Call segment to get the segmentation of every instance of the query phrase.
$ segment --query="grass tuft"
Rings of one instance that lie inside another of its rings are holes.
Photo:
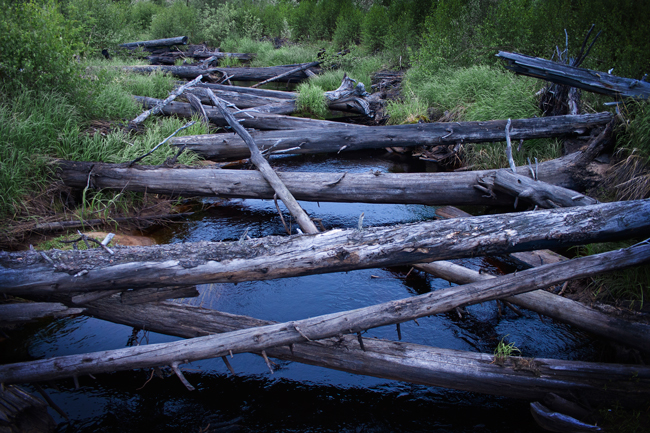
[[[299,85],[297,90],[298,94],[296,102],[298,110],[308,112],[319,118],[325,118],[329,113],[329,111],[323,88],[310,82],[306,82]]]

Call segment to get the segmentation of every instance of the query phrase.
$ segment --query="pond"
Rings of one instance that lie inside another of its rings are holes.
[[[52,398],[70,417],[69,422],[53,413],[61,432],[219,431],[286,432],[541,432],[530,415],[528,402],[356,375],[287,361],[273,360],[273,375],[260,356],[240,353],[229,360],[238,375],[232,376],[220,358],[183,365],[183,372],[196,390],[189,392],[173,374],[162,380],[147,371],[124,372],[80,378],[81,389],[76,390],[71,378],[46,387]],[[200,297],[173,301],[267,320],[286,321],[373,305],[449,287],[449,282],[403,267],[397,267],[233,284],[199,285]],[[402,340],[442,348],[492,353],[502,338],[515,343],[525,357],[595,360],[597,343],[582,332],[525,310],[522,317],[509,310],[500,314],[494,301],[467,307],[467,314],[460,318],[454,311],[401,325]],[[32,324],[2,343],[2,362],[121,348],[130,345],[175,341],[176,337],[140,332],[135,335],[132,328],[84,316]],[[204,200],[205,209],[183,222],[149,233],[158,243],[237,240],[245,233],[254,238],[285,233],[273,200]],[[363,212],[363,226],[381,226],[435,219],[434,206],[348,203],[301,203],[304,209],[327,229],[356,227]],[[279,171],[392,172],[426,171],[424,163],[381,151],[324,156],[316,155],[274,158],[271,165]],[[494,274],[510,266],[495,259],[457,259],[460,264]],[[397,340],[394,326],[369,330],[363,337]]]

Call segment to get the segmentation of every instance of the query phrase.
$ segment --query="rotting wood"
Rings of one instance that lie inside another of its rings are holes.
[[[125,291],[120,294],[120,302],[123,304],[129,305],[145,303],[158,302],[170,299],[187,298],[197,297],[199,293],[195,285],[191,286],[176,286],[160,288],[149,288]]]
[[[150,115],[157,114],[166,105],[182,94],[186,90],[202,80],[202,75],[198,75],[196,78],[172,91],[168,97],[157,105],[145,111],[129,122],[129,126],[135,127],[145,121]]]
[[[253,111],[240,111],[233,114],[244,127],[259,129],[310,129],[319,131],[323,129],[341,129],[345,130],[358,129],[369,129],[361,125],[345,124],[337,122],[263,113],[257,113]],[[190,118],[194,113],[190,104],[176,101],[172,102],[164,106],[161,111],[164,115],[173,115]],[[219,126],[227,126],[227,123],[221,114],[215,108],[204,107],[210,121]],[[134,96],[134,99],[145,107],[151,107],[157,105],[160,100],[154,98]],[[246,151],[247,157],[250,156],[250,152]]]
[[[623,401],[640,397],[634,393],[650,389],[644,382],[649,379],[642,379],[637,390],[632,392],[628,379],[635,374],[635,366],[612,365],[549,359],[534,359],[525,370],[521,358],[513,357],[505,360],[503,365],[495,365],[493,355],[435,348],[415,344],[377,339],[364,339],[365,352],[360,348],[356,336],[344,335],[312,342],[305,341],[294,344],[291,348],[280,346],[266,349],[267,354],[271,357],[377,377],[415,383],[524,399],[541,399],[551,392],[593,404],[619,398]],[[107,299],[87,305],[87,314],[97,318],[155,332],[187,338],[275,324],[273,322],[196,307],[167,302],[126,306],[114,299]]]
[[[220,67],[202,68],[198,66],[193,66],[187,65],[183,66],[153,65],[131,66],[121,66],[120,68],[126,72],[133,72],[143,74],[149,74],[156,71],[161,71],[170,74],[179,78],[190,79],[196,78],[199,74],[216,80],[215,73],[222,77],[229,76],[231,80],[242,81],[261,81],[266,80],[293,70],[302,65],[295,65],[287,65],[268,67]],[[298,71],[282,77],[279,81],[286,82],[290,81],[297,82],[305,79],[309,76],[303,71]]]
[[[156,55],[151,55],[146,57],[149,61],[151,65],[174,65],[177,60],[190,58],[196,60],[201,60],[205,62],[211,59],[218,61],[218,60],[227,58],[240,60],[245,62],[251,60],[254,56],[253,54],[245,53],[232,53],[204,50],[206,51],[193,51],[189,47],[187,51],[174,51],[163,53]],[[202,62],[204,67],[207,64]],[[208,66],[213,62],[208,62]]]
[[[43,302],[19,302],[21,303],[0,304],[0,324],[12,324],[24,322],[29,322],[38,319],[48,317],[62,317],[72,315],[76,315],[84,312],[84,308],[69,308],[61,303]]]
[[[517,174],[505,169],[501,169],[496,171],[493,182],[495,190],[504,191],[517,198],[520,198],[544,208],[580,206],[590,205],[598,203],[597,200],[572,190],[553,185],[540,180],[534,180],[528,177]]]
[[[331,122],[327,131],[295,127],[293,131],[268,131],[252,132],[252,136],[262,151],[271,149],[289,154],[332,153],[373,148],[429,146],[444,144],[496,142],[505,140],[505,131],[506,119],[482,122],[429,123],[374,127],[360,127],[352,128]],[[511,136],[513,140],[562,136],[571,134],[580,129],[587,129],[606,124],[613,118],[609,112],[574,116],[561,116],[542,118],[518,119],[512,120]],[[221,160],[247,158],[250,154],[244,142],[238,136],[219,134],[200,135],[179,137],[172,140],[172,145],[186,145],[187,149],[195,152],[207,159]]]
[[[56,379],[80,375],[184,363],[202,359],[224,356],[230,353],[259,352],[271,347],[303,342],[307,336],[309,340],[317,340],[342,334],[350,334],[381,326],[394,324],[448,311],[459,305],[489,301],[546,287],[568,279],[580,278],[644,263],[650,260],[650,244],[646,243],[617,251],[573,259],[569,261],[546,265],[517,273],[466,285],[453,287],[410,298],[398,300],[363,308],[304,319],[175,342],[125,348],[115,350],[59,357],[0,366],[0,383],[30,382]],[[638,382],[642,380],[650,380],[650,369],[641,370],[637,368],[635,377],[631,375],[632,389],[637,392],[648,393],[649,387],[639,387]],[[536,364],[532,367],[528,359],[527,367],[534,376]]]
[[[212,83],[200,83],[195,87],[202,88],[208,88],[222,92],[229,92],[260,97],[261,98],[295,99],[296,95],[295,92],[255,88],[238,86],[234,86]]]
[[[305,71],[307,69],[320,65],[321,61],[317,61],[309,63],[303,64],[295,68],[255,84],[250,87],[256,88],[268,83],[279,80],[290,75]]]
[[[120,44],[119,46],[124,48],[133,49],[140,47],[147,49],[154,47],[158,47],[180,45],[186,45],[188,41],[188,36],[180,36],[178,37],[168,38],[162,39],[142,41]]]
[[[608,315],[573,300],[542,290],[538,290],[504,298],[503,300],[577,327],[591,333],[635,348],[645,352],[650,352],[650,325],[642,323],[631,322]],[[488,274],[482,274],[478,272],[450,262],[441,261],[431,263],[414,265],[416,268],[457,284],[466,284],[496,277]]]
[[[49,250],[47,254],[54,265],[47,263],[37,251],[0,252],[0,293],[30,296],[39,293],[58,293],[139,287],[158,287],[223,282],[237,282],[346,271],[475,256],[499,254],[642,237],[650,236],[650,199],[633,201],[606,203],[597,205],[414,223],[388,227],[336,230],[316,234],[285,237],[274,236],[235,242],[205,242],[139,247],[114,247],[115,255],[109,255],[98,249],[70,251]]]
[[[443,205],[512,205],[514,199],[508,194],[495,194],[496,198],[488,197],[473,187],[477,177],[482,179],[485,185],[492,185],[495,170],[484,170],[472,172],[418,173],[325,173],[279,172],[278,175],[297,200],[324,202],[350,202]],[[257,171],[201,168],[173,168],[140,166],[129,168],[121,164],[113,164],[67,161],[60,160],[52,163],[56,168],[57,175],[65,185],[75,188],[85,188],[91,168],[94,188],[132,191],[184,196],[213,196],[225,198],[273,199],[274,191]],[[541,180],[567,188],[576,188],[579,184],[570,176],[584,171],[575,172],[572,164],[581,157],[579,152],[564,157],[539,164],[538,175]],[[528,167],[518,167],[518,174],[524,176],[529,175]]]
[[[246,142],[251,154],[251,160],[268,183],[273,188],[274,192],[283,202],[304,232],[310,234],[318,233],[318,230],[307,214],[301,207],[270,165],[267,160],[263,157],[258,147],[250,135],[237,121],[234,117],[228,110],[224,102],[216,97],[211,89],[205,89],[207,94],[220,111],[232,129]]]
[[[647,100],[650,96],[650,83],[640,80],[619,77],[603,72],[569,66],[544,59],[513,53],[500,51],[497,56],[506,60],[506,67],[518,74],[535,77],[548,81],[618,98],[627,97]]]

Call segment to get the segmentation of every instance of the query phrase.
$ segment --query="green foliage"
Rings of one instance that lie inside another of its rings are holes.
[[[329,112],[323,88],[309,82],[298,85],[297,106],[298,110],[308,112],[319,118],[325,118]]]
[[[622,131],[617,136],[617,147],[620,149],[625,149],[626,153],[630,154],[634,153],[640,156],[645,163],[650,164],[650,102],[644,101],[631,101],[626,104],[621,106],[627,120],[624,125]]]
[[[358,9],[351,6],[341,10],[339,16],[336,21],[336,28],[334,32],[332,40],[335,47],[341,49],[360,43],[361,33],[361,26],[363,22],[363,13]]]
[[[193,6],[188,6],[184,0],[177,0],[171,6],[161,9],[153,17],[151,21],[150,32],[153,39],[167,38],[181,36],[187,36],[192,40],[198,35],[199,27],[198,23],[199,17],[199,11]]]
[[[5,92],[13,93],[21,91],[20,86],[31,88],[70,90],[78,69],[73,57],[82,47],[77,30],[66,21],[53,0],[39,2],[35,1],[13,2],[6,0],[0,0],[0,7],[3,11],[3,17],[0,21],[0,85],[5,86]]]
[[[507,358],[516,354],[521,354],[521,351],[516,347],[514,342],[509,343],[505,343],[504,340],[507,336],[506,334],[500,341],[495,349],[494,354],[494,363],[502,363]]]
[[[276,3],[268,2],[260,2],[259,11],[257,15],[261,22],[263,29],[263,34],[272,38],[284,38],[291,39],[292,33],[289,23],[293,9],[293,4],[289,1],[283,0]]]
[[[262,32],[262,24],[261,20],[244,7],[237,7],[234,3],[226,2],[220,5],[216,8],[207,7],[201,11],[201,38],[206,41],[211,45],[218,46],[224,42],[227,38],[239,38],[244,37],[252,39],[258,38]]]
[[[108,0],[67,0],[62,8],[68,21],[78,29],[84,42],[96,52],[104,48],[113,48],[119,44],[132,39],[137,33],[136,29],[129,24],[131,19],[129,5],[125,3]]]
[[[130,21],[135,28],[142,31],[146,31],[150,28],[153,16],[160,12],[161,6],[151,1],[145,1],[138,1],[133,4],[130,10]]]
[[[289,21],[292,31],[292,36],[294,40],[307,40],[311,38],[311,33],[312,21],[314,16],[316,4],[316,0],[304,0],[299,2],[298,6],[294,9]]]
[[[362,43],[370,53],[384,48],[385,38],[389,28],[388,16],[386,8],[382,6],[378,3],[374,3],[364,18],[361,29]]]

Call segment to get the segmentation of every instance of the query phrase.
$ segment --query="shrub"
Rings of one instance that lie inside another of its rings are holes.
[[[187,6],[186,1],[175,1],[170,7],[160,9],[158,13],[153,16],[150,29],[152,38],[156,39],[183,36],[188,36],[191,40],[198,34],[198,10],[192,6]]]
[[[382,49],[384,46],[385,40],[384,40],[389,28],[388,15],[385,7],[382,6],[378,3],[374,3],[369,10],[364,19],[361,30],[362,42],[368,51],[371,52]]]
[[[66,90],[73,86],[73,81],[77,68],[73,58],[76,52],[82,48],[77,31],[66,22],[53,0],[42,2],[31,1],[19,2],[11,2],[7,0],[0,0],[0,7],[4,12],[4,17],[0,23],[0,81],[5,87],[5,91],[13,93],[19,91],[17,87],[21,85],[31,88],[52,89],[56,88]]]
[[[135,29],[130,26],[130,13],[129,4],[107,0],[68,0],[64,5],[63,10],[68,21],[78,28],[85,43],[97,52],[103,48],[109,48],[130,40],[136,35]]]
[[[333,43],[336,48],[345,48],[359,43],[361,35],[361,26],[363,22],[363,14],[361,10],[353,7],[343,8],[336,22],[336,28],[333,35]]]
[[[227,38],[249,38],[253,39],[259,37],[262,32],[262,25],[260,19],[255,16],[248,10],[242,7],[237,7],[228,1],[215,8],[204,8],[201,13],[202,18],[200,23],[202,39],[215,46],[220,46]]]
[[[150,28],[153,16],[160,12],[161,7],[152,1],[139,1],[132,5],[130,12],[130,20],[138,30],[147,30]]]

